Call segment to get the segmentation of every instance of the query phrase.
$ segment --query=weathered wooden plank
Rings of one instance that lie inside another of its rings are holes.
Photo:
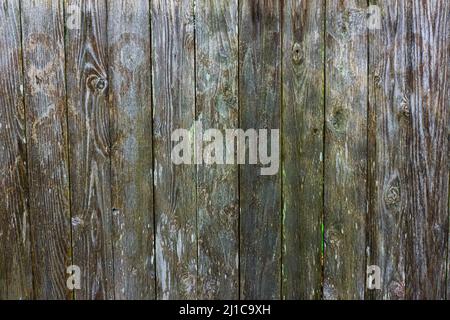
[[[282,117],[283,201],[283,275],[282,294],[284,299],[318,299],[321,295],[322,262],[321,264],[322,245],[323,183],[323,161],[324,81],[324,1],[300,1],[290,0],[284,2],[283,15],[283,57],[282,92],[283,102]]]
[[[34,297],[38,299],[61,299],[70,297],[71,293],[66,286],[66,267],[71,264],[70,215],[67,139],[64,64],[64,22],[62,1],[22,1],[22,30],[25,83],[25,94],[27,141],[30,217],[32,248],[32,261],[34,292]]]
[[[237,299],[239,295],[239,238],[238,221],[239,217],[238,170],[238,165],[206,164],[198,166],[197,206],[198,214],[198,297],[204,299]],[[223,129],[238,128],[238,20],[238,6],[236,0],[201,0],[196,3],[195,19],[196,23],[196,107],[197,119],[201,121],[204,130],[211,129],[219,129],[223,133]]]
[[[406,299],[445,299],[446,289],[446,258],[444,252],[447,252],[449,219],[448,210],[448,161],[447,157],[448,145],[448,115],[449,101],[448,97],[449,61],[449,33],[450,3],[446,1],[423,1],[415,0],[404,3],[406,20],[407,55],[405,100],[403,106],[404,112],[409,115],[409,122],[406,145],[407,159],[407,186],[406,190],[407,210],[406,277]]]
[[[110,299],[114,297],[112,232],[112,219],[110,171],[110,141],[109,112],[107,104],[107,94],[109,85],[107,51],[106,1],[82,0],[65,1],[68,26],[66,40],[68,115],[70,147],[71,196],[73,251],[73,262],[81,268],[81,290],[76,292],[76,299]],[[79,27],[72,20],[78,9],[80,13]]]
[[[280,3],[276,1],[255,1],[245,0],[239,2],[239,66],[239,92],[240,126],[243,130],[252,129],[280,129],[281,83],[281,30]],[[279,299],[281,295],[281,199],[280,174],[263,176],[259,165],[242,165],[240,172],[240,287],[241,298],[248,299]],[[275,146],[270,147],[275,150]]]
[[[442,3],[425,3],[415,2],[376,3],[383,13],[382,29],[370,39],[370,104],[377,126],[375,167],[374,174],[374,200],[375,206],[371,223],[372,243],[369,252],[369,263],[380,265],[382,273],[382,291],[371,296],[387,299],[403,298],[414,299],[445,299],[446,259],[441,253],[447,249],[448,215],[448,137],[448,86],[448,33],[449,5]]]
[[[112,203],[115,210],[114,219],[114,265],[115,299],[151,299],[155,297],[154,246],[153,219],[152,130],[150,46],[150,19],[149,2],[145,0],[113,0],[108,3],[108,33],[110,72],[110,97],[112,156]]]
[[[382,13],[381,29],[369,30],[369,116],[369,189],[369,202],[367,264],[379,266],[381,271],[381,290],[370,290],[366,288],[366,298],[385,299],[405,299],[405,276],[406,206],[406,191],[409,183],[406,177],[408,158],[406,152],[406,134],[408,130],[408,113],[406,113],[405,104],[407,61],[407,29],[404,2],[396,2],[372,1],[372,5],[377,5]]]
[[[3,0],[0,6],[0,47],[2,51],[0,58],[0,116],[0,300],[11,299],[31,299],[32,291],[29,213],[27,207],[28,193],[25,112],[23,101],[23,81],[20,16],[20,5],[18,0],[7,1]]]
[[[447,245],[448,249],[447,254],[447,286],[446,299],[450,301],[450,240],[450,225],[449,227],[449,233]],[[447,116],[448,121],[447,123],[448,131],[448,135],[447,144],[448,142],[447,151],[447,167],[450,171],[450,110],[447,110]],[[450,104],[450,85],[447,79],[447,82],[444,87],[443,91],[446,101],[448,107]],[[447,32],[447,51],[446,58],[447,62],[445,62],[447,66],[450,64],[450,32]],[[446,24],[445,30],[450,30],[450,15],[447,10],[446,20],[445,24]],[[449,191],[448,200],[448,209],[450,215],[450,193]],[[450,187],[450,180],[449,182],[449,189]]]
[[[189,129],[194,134],[195,101],[194,38],[193,2],[189,0],[174,1],[156,0],[151,3],[152,15],[152,59],[154,120],[153,124],[154,162],[154,205],[156,225],[156,263],[157,299],[192,299],[197,297],[197,244],[196,221],[196,165],[174,165],[171,160],[171,152],[177,141],[171,142],[172,132],[177,129]]]
[[[325,144],[324,203],[325,207],[324,219],[325,235],[324,272],[324,299],[363,299],[365,284],[365,233],[367,210],[366,181],[367,173],[367,31],[365,24],[367,1],[347,1],[333,0],[326,3],[326,102],[325,113],[326,121]]]

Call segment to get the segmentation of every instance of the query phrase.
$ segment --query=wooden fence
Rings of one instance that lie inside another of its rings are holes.
[[[0,0],[0,299],[445,299],[450,293],[448,254],[449,222],[449,159],[448,155],[450,44],[450,1],[395,0],[391,1],[325,0]],[[173,165],[171,133],[177,128],[190,128],[197,118],[205,128],[281,129],[281,167],[277,175],[261,176],[258,165]],[[80,266],[82,289],[71,291],[66,285],[68,265]],[[367,287],[366,268],[374,264],[381,269],[381,289]]]

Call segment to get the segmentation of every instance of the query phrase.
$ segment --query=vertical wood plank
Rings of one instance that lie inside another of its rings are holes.
[[[407,65],[405,110],[409,116],[409,130],[407,136],[407,155],[408,159],[407,180],[407,228],[408,236],[406,258],[406,299],[445,299],[446,289],[446,258],[444,252],[447,252],[449,219],[448,210],[448,161],[447,157],[448,147],[448,115],[449,101],[448,97],[449,61],[449,34],[448,21],[450,14],[450,5],[448,1],[424,1],[414,0],[406,3],[407,34]]]
[[[365,284],[365,233],[367,210],[366,180],[367,176],[367,33],[365,19],[367,5],[366,1],[349,1],[331,0],[326,2],[326,93],[325,172],[324,176],[325,216],[324,292],[324,299],[363,299]]]
[[[27,169],[25,111],[23,101],[23,74],[21,40],[20,5],[18,0],[2,1],[0,8],[0,47],[2,51],[0,58],[0,116],[0,300],[11,299],[32,299],[32,291],[29,213],[27,207],[28,192]]]
[[[156,263],[157,299],[194,299],[197,295],[197,246],[196,217],[196,165],[174,165],[171,160],[171,152],[176,143],[171,141],[171,133],[177,129],[189,129],[194,133],[195,101],[195,71],[194,67],[195,49],[193,12],[194,8],[191,0],[172,1],[154,0],[152,4],[152,74],[154,117],[153,121],[154,147],[154,199],[156,227]]]
[[[198,218],[198,276],[199,298],[208,299],[237,299],[239,295],[239,272],[238,267],[239,241],[238,220],[239,216],[238,181],[238,167],[234,165],[226,165],[220,164],[208,165],[204,164],[198,167],[198,198],[197,202]],[[238,99],[237,95],[238,85],[238,11],[237,0],[199,0],[196,4],[196,109],[197,117],[202,123],[204,130],[211,129],[219,129],[223,133],[226,128],[230,129],[238,127]]]
[[[377,123],[375,183],[375,206],[372,223],[372,263],[380,265],[383,274],[382,291],[374,297],[389,299],[403,298],[412,299],[445,299],[446,257],[439,253],[447,250],[448,242],[448,136],[448,69],[449,5],[442,3],[424,3],[416,2],[377,3],[383,12],[382,30],[371,38],[370,47],[371,88],[370,103]]]
[[[66,285],[66,267],[71,264],[70,213],[68,168],[66,112],[64,67],[65,63],[64,52],[64,22],[62,1],[22,1],[22,11],[23,51],[25,82],[25,98],[27,126],[27,146],[30,195],[29,199],[32,249],[32,258],[34,297],[38,299],[63,299],[72,296]]]
[[[406,101],[407,44],[406,15],[404,2],[396,2],[372,1],[371,5],[378,5],[382,14],[381,29],[369,31],[369,141],[369,189],[368,252],[368,265],[378,265],[381,270],[381,290],[372,290],[366,289],[366,297],[380,299],[405,299],[405,266],[406,216],[407,204],[406,191],[408,187],[407,170],[406,138],[409,124],[405,101]]]
[[[449,226],[449,232],[447,240],[447,270],[446,268],[447,274],[447,286],[446,299],[450,301],[450,224]],[[450,171],[450,110],[447,110],[447,121],[448,135],[447,144],[448,142],[447,151],[447,167]],[[450,85],[447,79],[447,82],[444,87],[444,94],[445,96],[444,101],[449,107],[450,103]],[[446,61],[447,67],[450,63],[450,32],[447,32],[447,53],[446,57],[447,63]],[[445,30],[450,30],[450,13],[447,12],[445,25],[446,24]],[[447,197],[448,199],[448,204],[449,216],[450,214],[450,191]],[[450,189],[450,180],[449,182],[449,191]],[[450,72],[447,68],[447,76],[449,71]]]
[[[65,2],[67,15],[66,20],[69,27],[69,20],[74,13],[73,8],[79,8],[81,13],[79,27],[71,23],[72,28],[67,28],[66,45],[67,67],[67,86],[70,141],[71,202],[72,214],[73,262],[81,268],[81,290],[76,292],[76,299],[114,299],[112,231],[111,185],[110,174],[110,141],[109,112],[107,104],[107,94],[109,86],[107,52],[106,5],[105,1],[83,0],[69,0]]]
[[[321,264],[322,238],[321,231],[323,208],[323,142],[324,96],[324,1],[300,1],[290,0],[285,2],[283,10],[283,67],[282,86],[283,108],[282,112],[283,140],[282,148],[283,156],[283,278],[283,299],[318,299],[321,295],[322,262]]]
[[[110,95],[112,155],[112,202],[114,210],[114,255],[115,299],[153,299],[155,295],[153,213],[152,140],[151,79],[150,23],[149,0],[113,0],[108,3],[108,34],[110,70]]]
[[[260,0],[256,1],[244,0],[239,2],[239,66],[239,83],[240,127],[245,130],[250,129],[280,129],[281,57],[281,41],[280,2],[276,1]],[[280,174],[264,176],[260,175],[260,166],[254,165],[242,165],[240,173],[240,284],[241,299],[279,299],[281,295],[281,197]]]

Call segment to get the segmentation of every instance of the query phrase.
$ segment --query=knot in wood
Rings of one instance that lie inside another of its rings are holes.
[[[402,115],[406,118],[410,118],[410,111],[409,106],[405,104],[405,106],[404,104],[401,108],[401,111]]]
[[[385,192],[384,197],[385,204],[389,207],[397,206],[400,202],[401,195],[400,190],[398,179],[396,178],[388,187]]]
[[[374,76],[374,80],[375,86],[380,87],[381,87],[381,77],[377,72]]]
[[[403,95],[402,101],[400,105],[400,112],[403,117],[409,119],[410,117],[410,109],[408,104],[408,100],[405,95],[404,97]]]
[[[292,50],[292,59],[294,64],[299,64],[303,62],[303,52],[300,44],[298,43],[294,43]]]
[[[106,88],[107,82],[105,79],[99,78],[97,81],[96,85],[96,89],[100,90],[100,91]]]
[[[92,74],[87,77],[86,83],[89,89],[90,90],[95,93],[100,93],[104,92],[108,84],[108,81],[104,78],[96,74]]]
[[[345,132],[346,128],[347,118],[347,111],[342,108],[338,108],[334,113],[329,122],[332,130],[337,133],[341,133]]]

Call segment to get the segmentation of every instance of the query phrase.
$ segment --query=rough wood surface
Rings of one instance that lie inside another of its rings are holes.
[[[205,165],[198,165],[197,207],[198,215],[198,297],[205,299],[237,299],[239,295],[239,251],[239,235],[238,226],[239,210],[238,187],[238,167],[230,165]],[[238,18],[238,9],[237,0],[199,0],[196,4],[195,16],[196,26],[196,109],[197,119],[202,121],[203,129],[217,129],[238,128],[238,99],[237,95],[238,85],[238,30],[237,26]]]
[[[71,5],[81,9],[81,17],[79,28],[68,28],[66,37],[68,117],[70,144],[71,199],[73,250],[73,263],[81,268],[81,290],[76,291],[76,299],[114,299],[112,228],[112,213],[111,200],[110,157],[110,132],[107,93],[109,89],[107,45],[106,4],[105,0],[72,0],[65,2],[67,13]]]
[[[325,244],[324,261],[324,299],[363,299],[365,286],[365,233],[367,210],[366,194],[367,162],[367,31],[364,21],[358,18],[367,7],[366,1],[347,1],[333,0],[326,3],[326,103],[325,112],[326,130],[325,134],[324,211]]]
[[[447,66],[447,80],[443,88],[443,96],[444,104],[446,104],[448,136],[447,143],[447,167],[450,171],[450,109],[450,84],[448,78],[449,72],[448,67],[450,64],[450,32],[448,32],[450,29],[450,10],[447,5],[447,13],[445,17],[445,30],[447,30],[447,41],[446,40],[447,49],[445,57],[444,62]],[[446,299],[450,301],[450,237],[450,225],[448,230],[447,255],[447,286]],[[448,210],[449,210],[448,214],[450,215],[450,191],[447,196],[448,200]],[[449,189],[450,187],[450,180],[449,182]]]
[[[171,160],[171,151],[176,142],[171,141],[171,133],[177,129],[188,129],[194,135],[195,101],[195,65],[194,11],[193,2],[189,0],[174,1],[156,0],[152,2],[152,44],[153,102],[154,108],[153,131],[154,153],[154,202],[156,226],[156,263],[157,299],[194,299],[197,295],[197,228],[196,205],[196,165],[174,165]]]
[[[282,177],[283,181],[283,275],[282,294],[284,299],[316,299],[321,297],[322,265],[321,261],[322,241],[321,231],[323,208],[323,131],[324,109],[324,30],[325,8],[324,1],[301,1],[291,0],[284,3],[283,14],[283,89],[282,93],[283,101],[282,117],[283,139],[282,145],[283,161]]]
[[[239,1],[239,101],[240,129],[280,129],[281,53],[281,28],[280,5],[279,1],[251,0]],[[242,165],[240,173],[240,297],[244,299],[279,299],[281,295],[281,198],[280,175],[262,176],[258,165]]]
[[[114,265],[115,299],[150,299],[155,297],[153,210],[152,130],[150,47],[150,15],[148,0],[114,0],[108,2],[108,33],[110,72],[110,95],[112,158],[112,195],[114,235]]]
[[[27,207],[28,190],[27,177],[27,168],[25,112],[23,101],[23,78],[21,40],[20,5],[18,0],[3,2],[0,8],[0,47],[2,51],[0,58],[0,192],[0,300],[9,299],[32,299],[31,257],[30,246],[30,229],[29,213]]]
[[[72,296],[66,286],[66,267],[71,264],[70,214],[69,187],[65,90],[64,24],[62,1],[21,1],[22,28],[25,93],[26,125],[30,216],[32,251],[32,268],[34,292],[34,299],[63,299]]]
[[[367,265],[378,265],[381,270],[381,290],[366,290],[366,297],[381,299],[405,299],[405,256],[406,226],[406,193],[408,182],[406,174],[408,160],[406,152],[406,135],[409,124],[409,115],[406,108],[406,78],[407,44],[406,19],[403,2],[388,2],[378,1],[373,3],[379,5],[382,11],[381,30],[369,30],[369,116],[369,188],[370,188],[367,249],[368,258]]]
[[[371,36],[369,44],[370,53],[369,80],[370,104],[372,119],[375,124],[373,130],[375,147],[372,175],[371,227],[368,263],[380,265],[382,273],[382,291],[369,294],[373,297],[387,299],[444,299],[446,292],[446,256],[442,255],[448,244],[448,128],[448,64],[449,59],[448,40],[449,36],[448,25],[449,6],[443,2],[426,3],[418,1],[379,3],[382,13],[382,29]]]
[[[407,224],[406,263],[406,299],[445,299],[446,289],[446,256],[448,241],[449,216],[448,211],[448,114],[449,102],[448,98],[449,60],[449,34],[448,21],[450,13],[450,3],[446,1],[424,1],[416,0],[404,3],[404,13],[407,22],[406,37],[408,41],[406,49],[407,61],[407,68],[404,108],[409,117],[406,137],[407,170],[406,174],[407,184],[406,190],[407,208],[406,218]]]
[[[201,299],[445,299],[450,297],[449,225],[450,107],[449,75],[450,57],[450,2],[442,0],[283,0],[28,0],[0,0],[0,299]],[[201,122],[203,129],[280,129],[281,147],[266,146],[281,155],[278,174],[263,176],[260,153],[256,165],[204,164],[175,165],[171,160],[173,130],[187,128],[194,160],[202,159],[193,141],[200,131],[194,120]],[[67,288],[67,266],[74,264],[81,268],[81,290],[71,291]],[[367,288],[366,267],[374,264],[381,268],[381,291]],[[376,8],[380,8],[380,29],[376,29]]]

